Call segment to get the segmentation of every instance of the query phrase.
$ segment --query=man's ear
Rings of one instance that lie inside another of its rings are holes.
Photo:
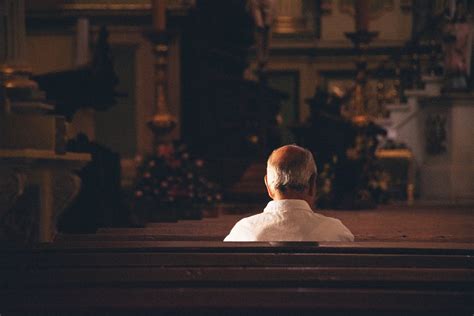
[[[267,180],[267,176],[265,174],[264,179],[264,181],[267,191],[268,194],[271,199],[275,198],[274,197],[274,194],[272,189],[269,185]]]

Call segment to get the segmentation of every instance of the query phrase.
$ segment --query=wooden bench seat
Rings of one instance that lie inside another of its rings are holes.
[[[113,233],[91,234],[60,234],[56,236],[55,242],[66,242],[87,241],[91,242],[112,241],[185,241],[222,241],[224,237],[219,234],[209,234],[201,235],[193,233],[181,234],[177,234],[173,231],[168,233],[149,231],[142,232],[138,231],[133,231],[129,233]]]
[[[220,217],[198,220],[184,220],[173,223],[150,223],[144,228],[99,228],[95,234],[75,234],[59,235],[56,240],[94,240],[98,241],[125,240],[157,240],[168,241],[177,240],[175,241],[183,240],[222,241],[232,228],[233,226],[242,216],[230,215]]]
[[[17,312],[103,312],[175,312],[194,314],[286,314],[318,312],[331,313],[359,312],[365,314],[422,314],[463,313],[469,316],[474,308],[473,267],[474,244],[400,243],[256,243],[115,241],[67,241],[26,249],[4,246],[0,253],[0,313]]]

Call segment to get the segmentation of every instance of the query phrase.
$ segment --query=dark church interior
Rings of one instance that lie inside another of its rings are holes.
[[[466,0],[0,0],[0,316],[20,315],[474,315],[474,78],[473,73],[474,1]],[[264,183],[269,155],[277,148],[289,144],[301,145],[313,154],[317,167],[315,213],[338,219],[353,233],[355,241],[294,241],[222,242],[240,219],[260,213],[271,199]]]

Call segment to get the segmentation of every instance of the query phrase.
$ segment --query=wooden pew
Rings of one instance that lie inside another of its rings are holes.
[[[243,215],[224,215],[214,218],[208,218],[201,220],[183,220],[173,223],[150,223],[144,228],[102,228],[98,229],[96,234],[76,234],[58,235],[56,241],[76,240],[103,241],[123,240],[174,241],[190,241],[194,240],[209,241],[222,241],[229,232],[235,223],[247,215]]]
[[[474,244],[400,243],[255,243],[116,241],[86,241],[75,240],[42,245],[28,249],[4,246],[0,250],[0,313],[6,315],[10,312],[92,313],[115,312],[134,314],[152,312],[178,313],[195,315],[242,314],[258,315],[308,313],[341,314],[349,312],[367,315],[401,314],[406,315],[461,314],[470,315],[474,309],[473,268]]]
[[[161,235],[173,234],[178,235],[207,236],[205,235],[214,236],[219,236],[221,241],[230,231],[233,226],[233,223],[206,223],[183,224],[179,223],[173,224],[165,224],[151,228],[148,227],[144,228],[102,228],[97,231],[97,235],[117,235],[122,234],[131,235],[135,234],[152,235],[152,234]]]
[[[66,243],[80,241],[90,242],[113,241],[222,241],[224,237],[219,234],[210,233],[205,235],[192,233],[193,234],[176,234],[175,232],[167,233],[149,232],[151,231],[139,232],[131,230],[130,233],[125,233],[89,234],[60,234],[56,236],[56,242],[62,242]]]

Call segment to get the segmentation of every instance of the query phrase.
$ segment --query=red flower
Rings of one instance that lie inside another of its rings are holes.
[[[170,157],[174,152],[174,148],[172,144],[159,144],[157,148],[157,156],[160,157]]]

